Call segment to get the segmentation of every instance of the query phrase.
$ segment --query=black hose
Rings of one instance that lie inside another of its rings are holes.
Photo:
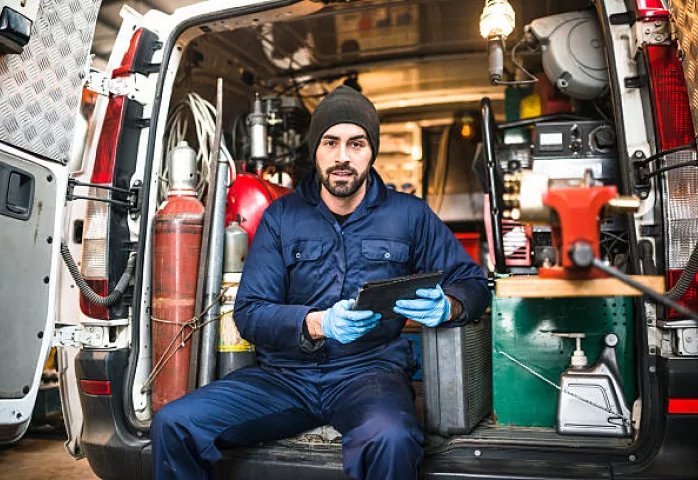
[[[698,320],[698,313],[691,310],[670,298],[660,294],[648,287],[636,281],[629,276],[605,264],[600,260],[595,257],[592,261],[592,265],[602,271],[616,278],[626,284],[640,291],[656,302],[664,306],[675,310],[682,315],[694,320]]]
[[[125,269],[114,290],[108,296],[103,297],[93,291],[82,277],[77,265],[65,243],[61,243],[61,254],[72,277],[86,299],[92,304],[104,307],[110,307],[116,304],[120,300],[129,284],[135,267],[136,257],[134,253],[130,255]]]
[[[495,273],[507,273],[506,258],[503,243],[502,216],[501,193],[498,187],[496,164],[497,160],[495,151],[496,127],[489,97],[484,97],[481,102],[482,126],[483,152],[486,168],[486,176],[489,189],[490,210],[495,266]]]
[[[682,162],[666,166],[658,169],[646,175],[647,179],[675,169],[692,166],[698,167],[698,160],[692,160],[690,161]]]
[[[669,298],[676,300],[680,299],[685,293],[692,282],[695,278],[696,272],[698,269],[698,243],[696,243],[687,264],[678,280],[668,293]]]

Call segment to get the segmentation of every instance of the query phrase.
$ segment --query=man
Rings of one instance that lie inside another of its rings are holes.
[[[220,458],[219,446],[240,446],[287,437],[326,424],[334,426],[342,435],[344,472],[353,479],[416,479],[421,462],[423,434],[416,420],[410,378],[417,364],[409,342],[399,336],[407,316],[429,327],[461,324],[482,314],[490,298],[482,270],[471,260],[449,230],[421,199],[388,190],[372,167],[379,147],[379,116],[370,101],[355,90],[342,86],[330,93],[315,109],[307,138],[317,173],[306,178],[295,192],[278,200],[266,210],[256,234],[246,263],[233,315],[242,336],[256,346],[259,367],[241,369],[162,408],[151,426],[155,478],[189,478],[212,477],[214,462]],[[443,270],[443,281],[436,288],[417,291],[419,299],[398,301],[390,318],[382,318],[370,311],[353,311],[355,295],[365,281]]]

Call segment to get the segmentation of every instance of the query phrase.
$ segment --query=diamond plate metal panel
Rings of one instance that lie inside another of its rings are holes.
[[[32,28],[30,41],[21,55],[7,55],[0,57],[0,140],[30,152],[64,163],[68,161],[73,140],[75,120],[79,110],[83,78],[88,66],[89,55],[101,0],[42,0],[36,20]]]

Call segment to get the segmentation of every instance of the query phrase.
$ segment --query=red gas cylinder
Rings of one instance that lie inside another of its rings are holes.
[[[234,183],[228,190],[226,216],[225,221],[227,226],[239,217],[240,226],[248,233],[250,245],[260,222],[265,209],[274,201],[284,195],[291,193],[290,189],[271,183],[252,173],[243,172],[238,174]]]
[[[196,175],[196,160],[194,151],[183,142],[172,151],[170,158],[168,199],[157,212],[154,219],[152,283],[152,319],[151,326],[153,357],[153,368],[162,368],[153,381],[151,403],[154,411],[187,393],[191,342],[185,340],[192,330],[182,326],[194,317],[198,268],[203,226],[204,206],[197,198],[195,189]]]

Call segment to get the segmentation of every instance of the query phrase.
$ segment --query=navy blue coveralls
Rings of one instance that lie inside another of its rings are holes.
[[[410,376],[418,365],[409,341],[400,336],[405,318],[381,319],[378,326],[353,343],[343,344],[328,338],[313,343],[303,333],[304,318],[311,310],[326,310],[342,299],[356,298],[359,287],[367,281],[438,270],[445,271],[441,284],[445,293],[463,303],[463,315],[447,324],[455,326],[481,315],[490,302],[485,277],[452,234],[422,199],[388,190],[373,168],[367,193],[360,205],[341,226],[320,198],[318,180],[310,174],[295,192],[279,199],[267,209],[254,238],[244,270],[233,316],[242,337],[255,345],[259,366],[239,370],[163,407],[157,414],[151,426],[155,478],[213,478],[213,464],[221,457],[219,447],[245,445],[287,437],[329,423],[342,434],[344,472],[353,479],[416,479],[421,462],[423,435],[415,415]]]

